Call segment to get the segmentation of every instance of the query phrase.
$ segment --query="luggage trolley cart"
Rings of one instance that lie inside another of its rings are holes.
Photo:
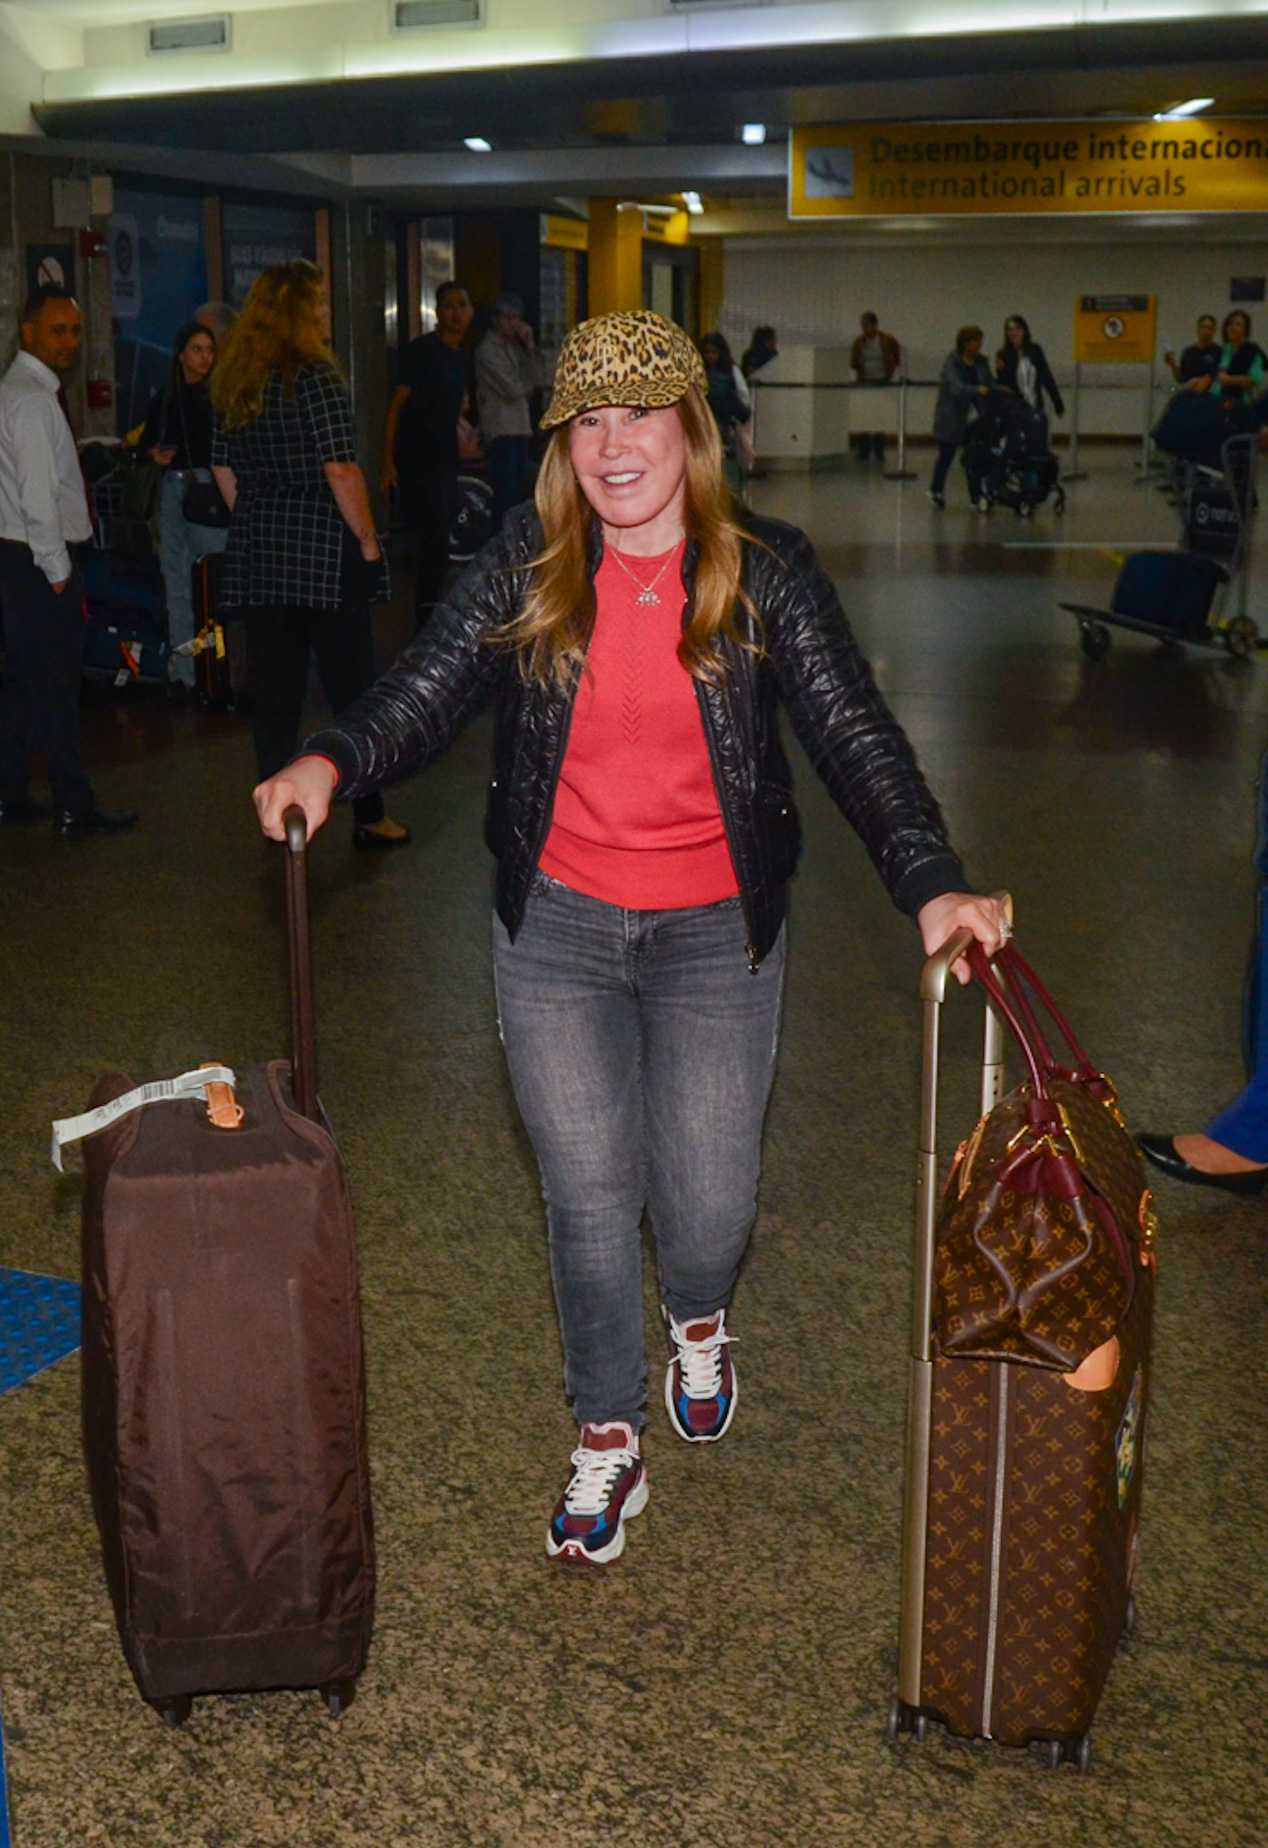
[[[163,579],[149,522],[129,512],[128,475],[137,464],[123,455],[121,446],[96,442],[81,447],[81,454],[107,466],[102,470],[85,466],[85,482],[94,533],[82,557],[87,607],[83,671],[91,678],[108,677],[118,689],[137,683],[166,685],[170,652]]]
[[[1128,559],[1119,572],[1108,607],[1064,602],[1059,606],[1078,620],[1083,651],[1090,660],[1100,661],[1110,649],[1110,627],[1129,629],[1173,645],[1221,649],[1240,658],[1253,654],[1259,643],[1259,628],[1246,612],[1252,531],[1257,502],[1258,437],[1253,433],[1226,437],[1219,450],[1219,466],[1189,461],[1183,465],[1179,484],[1182,523],[1179,549],[1174,552],[1140,552]]]

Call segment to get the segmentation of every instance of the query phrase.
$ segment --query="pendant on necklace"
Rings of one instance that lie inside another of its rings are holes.
[[[649,587],[643,589],[635,600],[638,605],[659,605],[661,598]]]

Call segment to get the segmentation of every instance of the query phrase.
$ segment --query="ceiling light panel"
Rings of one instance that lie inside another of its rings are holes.
[[[224,14],[148,23],[146,30],[147,54],[164,55],[183,52],[229,51],[232,41],[230,15]]]
[[[1215,99],[1211,97],[1191,99],[1174,105],[1155,115],[1154,119],[1158,121],[1189,118],[1195,116],[1213,106]]]
[[[408,32],[435,27],[458,25],[480,25],[483,19],[483,0],[391,0],[391,27],[394,32]]]

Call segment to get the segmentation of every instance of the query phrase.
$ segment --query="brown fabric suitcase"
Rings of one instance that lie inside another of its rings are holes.
[[[347,1705],[366,1657],[373,1616],[375,1566],[366,1443],[364,1374],[353,1214],[341,1158],[316,1101],[303,871],[303,817],[288,812],[294,1084],[284,1061],[253,1068],[238,1077],[239,1126],[219,1127],[200,1096],[146,1104],[85,1141],[87,1181],[83,1220],[83,1432],[107,1579],[125,1653],[142,1696],[172,1725],[182,1722],[196,1693],[305,1686],[320,1687],[333,1713]],[[96,1087],[94,1107],[133,1088],[134,1079],[114,1073]]]
[[[938,1317],[980,1305],[983,1288],[956,1290],[937,1246],[953,1210],[944,1205],[940,1223],[937,1165],[938,1039],[948,971],[970,940],[963,932],[924,966],[925,1045],[906,1464],[898,1691],[890,1712],[890,1736],[924,1736],[933,1721],[958,1734],[1035,1748],[1046,1763],[1090,1766],[1089,1731],[1119,1640],[1132,1627],[1155,1278],[1149,1192],[1138,1174],[1139,1238],[1131,1243],[1134,1286],[1109,1338],[1077,1367],[944,1350]],[[981,1096],[984,1123],[1003,1096],[1003,1026],[988,999]],[[998,1135],[1011,1107],[1024,1109],[1032,1088],[1027,1084],[960,1150],[953,1178],[967,1150]],[[1116,1300],[1090,1277],[1075,1307],[1094,1326],[1104,1301]],[[1123,1168],[1125,1135],[1116,1132],[1115,1158]],[[1035,1019],[1012,1019],[1027,1038]],[[1100,1341],[1105,1329],[1097,1325],[1085,1342]]]
[[[191,567],[191,598],[197,627],[193,646],[195,685],[199,701],[205,709],[242,712],[248,708],[252,690],[245,622],[240,613],[229,613],[220,608],[219,587],[222,571],[222,554],[210,553],[200,556]]]

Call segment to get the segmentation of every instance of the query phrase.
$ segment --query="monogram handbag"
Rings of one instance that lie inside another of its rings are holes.
[[[1140,1155],[1119,1111],[1113,1085],[1091,1062],[1029,964],[1009,942],[990,964],[978,945],[968,953],[974,975],[1019,1046],[1028,1070],[1025,1080],[986,1114],[957,1153],[942,1200],[936,1232],[934,1323],[935,1344],[941,1356],[1012,1361],[1069,1373],[1107,1340],[1127,1316],[1156,1228]],[[1072,1057],[1067,1065],[1054,1056],[1039,1024],[1036,1002],[1055,1024]]]

